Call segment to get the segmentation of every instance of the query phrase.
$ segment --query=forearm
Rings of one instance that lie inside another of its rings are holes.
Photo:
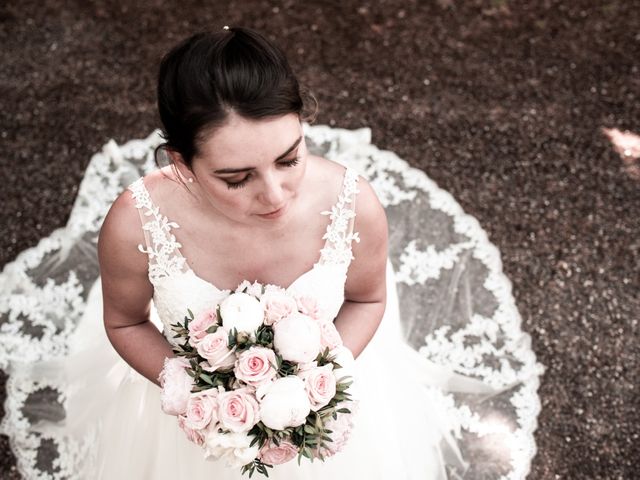
[[[107,336],[114,348],[123,359],[135,370],[155,384],[159,386],[158,377],[163,367],[165,357],[175,357],[170,344],[153,323],[147,321],[136,325],[113,328],[106,327]]]
[[[355,358],[357,358],[373,337],[382,319],[385,308],[385,302],[371,302],[363,303],[348,301],[347,299],[344,303],[334,323],[343,340],[344,345],[351,350]]]

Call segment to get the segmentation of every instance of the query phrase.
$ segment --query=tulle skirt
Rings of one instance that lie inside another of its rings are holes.
[[[238,468],[227,467],[224,462],[204,458],[204,450],[188,440],[173,416],[167,415],[160,410],[160,388],[132,369],[113,349],[103,329],[101,287],[99,279],[91,289],[83,318],[69,341],[69,355],[31,364],[13,363],[9,375],[26,376],[36,382],[42,380],[64,386],[66,418],[58,422],[42,420],[30,427],[34,431],[54,438],[64,436],[67,445],[76,445],[86,453],[77,457],[72,465],[63,465],[71,478],[115,480],[126,479],[243,479]],[[449,420],[447,398],[441,393],[448,388],[478,392],[488,388],[479,382],[456,375],[431,363],[405,343],[401,334],[398,303],[392,269],[388,263],[387,277],[388,295],[386,312],[375,336],[355,362],[355,387],[359,403],[350,439],[342,451],[324,461],[303,459],[300,465],[294,460],[269,470],[269,477],[277,480],[310,479],[447,479],[446,465],[455,466],[458,471],[465,469],[453,436],[455,428]],[[160,327],[158,316],[152,314],[152,321]]]

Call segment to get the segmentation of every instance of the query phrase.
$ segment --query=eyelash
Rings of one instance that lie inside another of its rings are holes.
[[[246,185],[251,176],[250,172],[244,179],[238,182],[226,182],[229,189],[237,189],[241,188]],[[278,164],[287,167],[293,167],[297,165],[300,161],[300,157],[297,157],[291,160],[282,162]]]

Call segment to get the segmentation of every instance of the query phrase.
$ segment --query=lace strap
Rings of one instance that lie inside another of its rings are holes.
[[[318,263],[323,264],[349,264],[353,258],[351,247],[352,241],[360,242],[359,234],[353,231],[355,222],[355,202],[356,196],[359,191],[357,188],[358,174],[354,169],[346,168],[342,189],[337,202],[330,211],[324,211],[320,213],[323,215],[329,215],[331,220],[323,237],[326,241],[324,247],[320,253],[320,259]]]
[[[161,214],[158,207],[153,203],[141,177],[128,187],[135,201],[135,206],[139,212],[145,239],[145,246],[138,244],[138,250],[148,255],[149,261],[149,280],[153,281],[177,273],[185,271],[187,266],[184,258],[178,249],[182,246],[171,232],[172,228],[180,228],[177,223],[169,221],[167,217]]]

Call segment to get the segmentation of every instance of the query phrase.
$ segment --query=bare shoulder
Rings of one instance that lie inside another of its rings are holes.
[[[355,225],[356,231],[364,229],[368,235],[374,234],[378,236],[383,233],[386,239],[387,233],[387,224],[385,211],[374,190],[365,178],[359,175],[357,186],[359,192],[356,197],[355,204],[356,218]],[[317,184],[316,191],[323,191],[327,197],[323,199],[324,203],[330,205],[334,203],[341,190],[345,171],[345,167],[339,163],[320,157],[314,157],[314,169],[312,174]]]
[[[134,257],[140,257],[145,260],[144,256],[140,254],[137,248],[137,244],[144,244],[144,236],[141,221],[135,200],[131,191],[127,189],[119,195],[111,206],[105,218],[100,231],[98,246],[99,253],[101,256],[106,253],[116,253],[120,256],[131,257],[130,260],[136,260],[131,253],[133,250],[139,254]]]
[[[125,189],[115,200],[107,213],[100,232],[99,243],[99,251],[112,251],[116,252],[137,264],[142,265],[146,270],[146,257],[138,250],[137,246],[144,243],[144,235],[139,211],[136,205],[136,200],[129,189]],[[143,179],[146,190],[153,196],[161,188],[164,176],[163,170],[158,170],[146,175]]]
[[[313,192],[323,192],[325,197],[322,199],[323,203],[333,204],[340,192],[345,170],[341,164],[325,158],[317,156],[311,156],[312,162],[309,163],[310,174],[309,177],[313,179],[314,187]]]
[[[148,319],[150,301],[153,294],[153,288],[148,278],[148,256],[138,249],[138,245],[145,243],[141,220],[132,193],[127,189],[117,197],[104,220],[99,236],[98,247],[98,254],[102,284],[105,326],[116,327],[139,323]]]

